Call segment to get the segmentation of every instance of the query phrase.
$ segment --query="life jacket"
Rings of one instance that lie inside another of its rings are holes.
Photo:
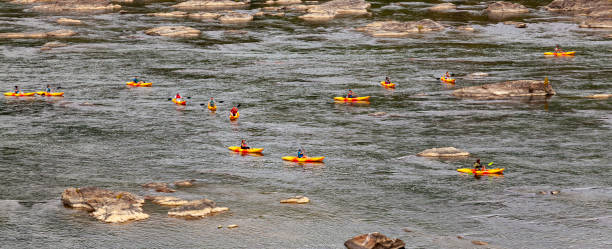
[[[236,114],[238,111],[239,110],[235,107],[233,107],[230,112],[233,114]]]
[[[179,99],[182,97],[178,94],[176,94],[175,99]]]

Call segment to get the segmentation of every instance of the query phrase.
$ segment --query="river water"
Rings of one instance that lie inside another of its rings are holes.
[[[424,10],[437,1],[372,2],[372,17],[339,18],[327,23],[306,23],[295,16],[259,18],[245,26],[144,16],[147,12],[171,11],[172,1],[126,6],[127,14],[64,16],[84,21],[88,25],[69,27],[80,34],[61,40],[70,46],[41,53],[40,46],[49,40],[28,39],[0,40],[0,87],[7,92],[16,84],[26,91],[41,90],[49,83],[67,92],[62,99],[4,99],[0,100],[0,235],[1,248],[113,247],[118,248],[342,248],[344,241],[356,235],[375,231],[404,240],[409,248],[471,248],[470,240],[486,240],[493,248],[611,248],[612,227],[612,101],[583,99],[587,95],[611,91],[612,66],[610,31],[579,29],[570,17],[552,15],[537,8],[541,1],[521,1],[532,10],[530,14],[509,20],[528,22],[528,29],[519,29],[488,18],[480,13],[487,3],[476,1],[454,1],[460,8],[451,14],[435,14]],[[187,199],[208,198],[230,208],[230,212],[197,220],[184,220],[167,217],[167,209],[147,203],[143,209],[152,216],[147,220],[123,224],[104,224],[79,211],[62,207],[59,196],[65,188],[91,186],[128,191],[142,196],[156,194],[139,186],[148,182],[168,182],[196,178],[197,186],[170,194]],[[510,80],[529,79],[542,80],[547,76],[558,94],[550,98],[485,101],[455,99],[449,93],[456,88]],[[374,38],[353,30],[374,20],[418,20],[429,17],[450,27],[444,31],[401,38]],[[0,2],[0,32],[48,31],[63,28],[53,21],[65,15],[44,15],[27,11],[27,6]],[[204,31],[197,40],[146,36],[142,31],[155,26],[180,24]],[[504,176],[475,178],[455,172],[457,168],[469,167],[476,157],[506,169]],[[450,145],[473,153],[471,158],[444,160],[415,157],[423,149]],[[326,156],[325,163],[300,165],[281,161],[282,156],[293,155],[301,145],[310,156]],[[335,104],[331,99],[349,89],[372,98],[370,104]],[[225,147],[237,145],[245,138],[251,146],[265,148],[263,157],[232,155]],[[546,58],[540,55],[556,45],[579,52],[572,58]],[[155,83],[152,88],[127,88],[124,83],[134,75]],[[295,195],[307,195],[312,203],[305,205],[281,205],[278,200]],[[435,78],[446,71],[455,72],[458,79],[455,87],[439,83]],[[215,115],[199,105],[212,96],[223,101]],[[166,99],[177,92],[191,97],[186,107],[177,107]],[[239,121],[231,124],[226,115],[232,104],[241,104]],[[384,89],[378,84],[386,75],[399,85],[395,90]],[[451,27],[464,24],[475,26],[476,33],[458,32]],[[488,72],[488,78],[469,78],[467,73]],[[560,190],[560,195],[540,195],[536,192]],[[389,114],[380,118],[367,115],[376,111]],[[216,228],[238,223],[238,229]]]

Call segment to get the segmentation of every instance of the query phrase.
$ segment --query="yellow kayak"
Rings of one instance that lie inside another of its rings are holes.
[[[130,82],[126,82],[126,85],[130,86],[139,87],[150,87],[152,86],[152,82],[146,83],[142,82],[144,83],[136,83],[132,81]]]
[[[64,92],[59,92],[49,93],[42,91],[38,91],[40,92],[36,92],[36,94],[44,96],[48,96],[49,97],[54,96],[58,97],[59,96],[63,96],[64,94]]]
[[[281,158],[286,161],[299,162],[321,162],[323,161],[325,157],[304,157],[300,158],[293,156],[287,156]]]
[[[23,93],[17,93],[17,94],[13,92],[7,92],[3,94],[6,96],[12,96],[19,97],[28,96],[32,96],[36,94],[35,92]]]
[[[217,110],[217,106],[216,105],[214,106],[210,106],[210,103],[208,103],[208,109],[213,112]]]
[[[360,101],[369,101],[370,97],[371,96],[367,96],[363,97],[356,97],[352,98],[338,97],[334,97],[334,100],[337,101],[349,102]]]
[[[443,77],[441,77],[440,80],[447,83],[451,83],[454,84],[456,80],[456,79],[447,78]]]
[[[385,81],[381,81],[380,83],[383,87],[388,88],[395,88],[395,84],[393,83],[385,83]]]
[[[576,52],[575,51],[572,51],[568,52],[563,52],[559,53],[553,52],[545,52],[544,55],[557,56],[574,56]]]
[[[186,101],[185,100],[181,101],[177,101],[176,98],[173,98],[172,101],[173,102],[178,105],[186,105]]]
[[[238,111],[235,116],[232,116],[230,112],[229,118],[230,120],[234,120],[238,119],[240,115]]]
[[[506,168],[501,168],[487,169],[483,171],[477,170],[470,168],[461,168],[456,170],[459,172],[473,174],[479,175],[490,174],[503,174],[503,172],[505,169]]]
[[[235,152],[248,153],[260,153],[265,149],[263,148],[257,148],[243,149],[239,146],[230,146],[232,147],[228,147],[228,149]]]

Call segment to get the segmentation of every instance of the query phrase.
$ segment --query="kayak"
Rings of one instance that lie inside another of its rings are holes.
[[[176,98],[173,98],[172,101],[173,102],[178,105],[186,105],[186,101],[185,100],[181,101],[177,101]]]
[[[248,153],[260,153],[265,149],[263,148],[258,148],[242,149],[241,147],[237,146],[230,146],[232,147],[228,147],[228,149],[235,152]]]
[[[240,115],[238,111],[235,116],[232,116],[230,112],[229,118],[230,120],[234,120],[238,119]]]
[[[321,162],[323,161],[325,157],[304,157],[300,158],[293,156],[287,156],[281,158],[286,161],[299,162]]]
[[[19,93],[17,94],[13,92],[7,92],[3,94],[6,96],[12,96],[19,97],[28,96],[32,96],[36,94],[35,92],[25,93]]]
[[[479,175],[488,174],[503,174],[503,171],[506,169],[504,168],[500,168],[488,169],[484,171],[481,171],[470,168],[461,168],[456,170],[459,172]]]
[[[456,79],[447,78],[443,77],[441,77],[440,80],[447,83],[452,83],[454,84],[456,80]]]
[[[151,82],[147,83],[136,83],[132,81],[130,82],[126,82],[126,85],[130,86],[141,87],[151,87],[152,85],[152,83]]]
[[[559,53],[553,52],[545,52],[544,55],[561,56],[574,56],[576,52],[575,51],[572,51],[568,52],[563,52]]]
[[[338,97],[334,97],[334,100],[337,101],[351,102],[358,101],[369,101],[370,97],[371,96],[367,96],[363,97],[356,97],[352,98]]]
[[[42,91],[38,91],[40,92],[36,92],[36,94],[49,97],[56,96],[56,97],[59,96],[63,96],[64,94],[64,92],[59,92],[49,93]]]
[[[395,88],[395,84],[393,83],[385,83],[385,81],[381,81],[380,83],[383,87],[388,88]]]
[[[211,108],[210,103],[208,103],[208,106],[207,106],[209,110],[214,112],[215,111],[217,110],[217,106],[216,105],[212,107]]]

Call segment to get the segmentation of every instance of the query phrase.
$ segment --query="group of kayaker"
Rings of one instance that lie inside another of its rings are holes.
[[[47,93],[52,93],[52,92],[51,88],[49,84],[47,84],[44,92]],[[14,86],[14,90],[13,93],[17,94],[21,93],[19,86],[15,85],[17,86]]]
[[[247,143],[246,140],[242,139],[241,142],[240,148],[244,150],[250,149],[250,148]],[[300,147],[297,152],[297,158],[304,158],[305,156],[305,155]]]

